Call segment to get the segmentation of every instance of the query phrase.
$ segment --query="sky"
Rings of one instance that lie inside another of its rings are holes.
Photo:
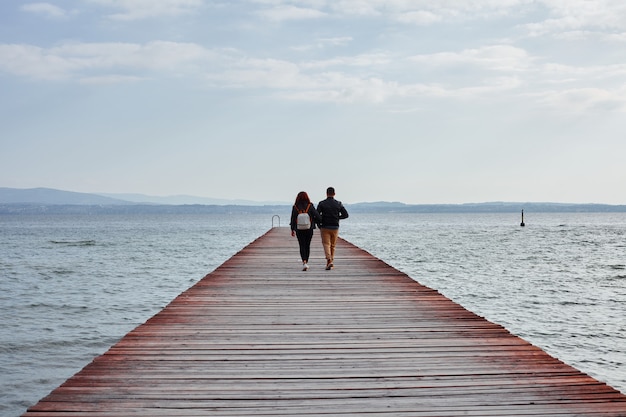
[[[334,186],[343,203],[397,201],[412,204],[449,204],[499,201],[626,204],[626,3],[622,0],[130,0],[52,0],[48,2],[4,0],[0,3],[0,186],[16,188],[46,187],[79,192],[148,194],[154,196],[190,195],[211,198],[290,202],[304,189],[315,202],[324,198],[326,186]]]

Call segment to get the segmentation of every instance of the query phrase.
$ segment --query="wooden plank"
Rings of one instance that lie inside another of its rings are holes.
[[[288,229],[275,227],[167,305],[164,310],[133,331],[25,413],[27,417],[74,416],[330,416],[452,416],[626,416],[626,396],[554,358],[502,328],[479,317],[344,240],[339,242],[335,269],[327,272],[319,240],[314,240],[310,271],[301,272],[296,240],[290,237]]]

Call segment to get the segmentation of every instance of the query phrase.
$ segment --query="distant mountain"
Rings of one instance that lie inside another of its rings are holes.
[[[0,187],[0,214],[42,213],[200,213],[289,212],[291,203],[281,202],[258,202],[247,200],[234,200],[214,199],[188,196],[154,197],[137,194],[93,194],[65,191],[46,188],[18,189]],[[345,204],[350,213],[482,213],[517,212],[524,210],[529,213],[534,212],[626,212],[626,205],[586,204],[510,202],[497,202],[454,204],[422,204],[414,205],[397,202],[387,202],[381,201]]]
[[[95,194],[72,192],[46,188],[22,189],[4,188],[0,187],[0,214],[193,214],[216,213],[224,214],[239,213],[289,213],[290,204],[285,203],[276,205],[242,200],[230,200],[204,199],[190,196],[166,197],[152,197],[140,195],[124,194],[117,194],[126,198],[115,198],[111,196]],[[219,202],[230,202],[230,204],[216,204]]]
[[[527,212],[626,212],[626,205],[588,204],[555,203],[543,202],[536,203],[530,202],[495,202],[475,203],[453,204],[424,204],[412,205],[395,202],[376,202],[372,203],[358,203],[349,205],[350,212],[375,213],[496,213],[519,212],[524,209]]]
[[[248,206],[271,205],[280,205],[291,204],[286,202],[268,201],[256,201],[239,199],[235,200],[209,198],[185,195],[165,196],[152,196],[140,194],[98,194],[100,195],[116,199],[124,200],[130,202],[146,204],[182,205],[196,204],[209,205],[241,205]]]
[[[19,189],[0,187],[0,203],[7,204],[31,204],[54,205],[62,204],[77,205],[117,205],[132,204],[130,202],[114,198],[94,194],[74,192],[45,188]]]
[[[144,204],[167,205],[237,205],[252,206],[275,205],[290,205],[290,203],[282,202],[262,202],[247,200],[236,200],[216,199],[181,195],[175,196],[161,197],[138,194],[117,194],[83,193],[46,188],[18,189],[0,187],[0,204],[17,204],[15,203],[54,205],[123,205]]]

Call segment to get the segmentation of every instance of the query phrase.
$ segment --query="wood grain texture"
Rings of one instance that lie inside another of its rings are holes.
[[[24,417],[81,416],[398,416],[626,416],[626,396],[554,358],[501,327],[470,312],[344,240],[339,241],[334,270],[326,271],[318,233],[314,236],[310,271],[301,271],[296,240],[286,228],[273,228],[171,302],[166,308],[133,331],[25,413]]]

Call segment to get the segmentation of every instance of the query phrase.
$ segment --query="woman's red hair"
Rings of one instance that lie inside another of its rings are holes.
[[[310,203],[310,199],[307,193],[303,191],[302,191],[298,193],[298,194],[295,201],[295,205],[300,208],[303,209]]]

